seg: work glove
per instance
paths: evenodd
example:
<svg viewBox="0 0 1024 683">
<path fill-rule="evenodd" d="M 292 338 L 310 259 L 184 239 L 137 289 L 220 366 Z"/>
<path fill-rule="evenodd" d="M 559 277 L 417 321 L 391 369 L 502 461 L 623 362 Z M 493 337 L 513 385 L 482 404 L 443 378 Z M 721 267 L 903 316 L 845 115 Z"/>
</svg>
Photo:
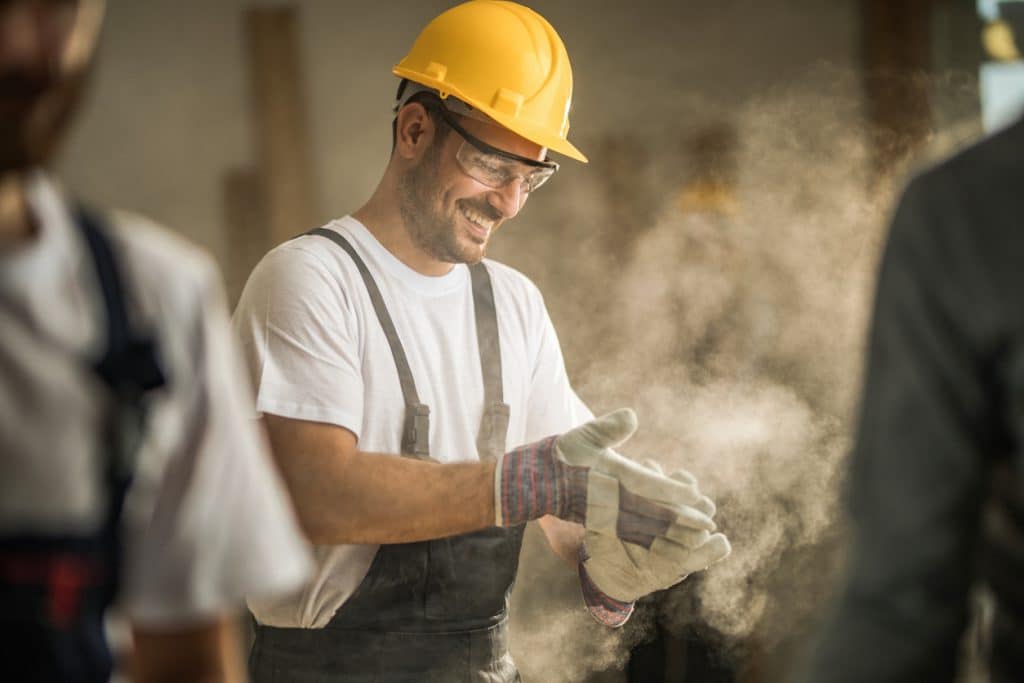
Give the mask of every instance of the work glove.
<svg viewBox="0 0 1024 683">
<path fill-rule="evenodd" d="M 500 457 L 495 472 L 495 505 L 497 526 L 512 526 L 550 514 L 565 520 L 581 524 L 591 531 L 599 532 L 648 549 L 671 528 L 710 532 L 714 530 L 713 503 L 699 493 L 695 480 L 674 479 L 625 458 L 611 449 L 631 437 L 637 426 L 636 416 L 631 409 L 620 409 L 567 432 L 516 449 Z"/>
<path fill-rule="evenodd" d="M 649 548 L 625 542 L 616 536 L 592 531 L 586 533 L 578 569 L 583 597 L 591 614 L 601 623 L 614 627 L 623 625 L 632 613 L 635 601 L 644 595 L 671 587 L 686 578 L 689 574 L 703 569 L 725 558 L 732 551 L 727 538 L 721 533 L 710 534 L 707 530 L 699 530 L 673 523 L 661 537 L 656 538 Z M 696 479 L 683 469 L 672 474 L 673 479 L 697 487 Z M 714 506 L 706 498 L 696 506 L 709 515 L 714 515 Z M 652 469 L 660 470 L 656 463 L 651 463 Z"/>
</svg>

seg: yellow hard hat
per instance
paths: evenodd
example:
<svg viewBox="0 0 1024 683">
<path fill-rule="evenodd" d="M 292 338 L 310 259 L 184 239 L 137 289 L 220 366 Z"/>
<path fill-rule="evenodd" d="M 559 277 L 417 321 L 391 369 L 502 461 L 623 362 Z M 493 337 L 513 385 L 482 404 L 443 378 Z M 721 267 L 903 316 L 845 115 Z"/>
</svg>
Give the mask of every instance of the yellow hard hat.
<svg viewBox="0 0 1024 683">
<path fill-rule="evenodd" d="M 443 100 L 451 95 L 475 108 L 506 128 L 537 144 L 585 163 L 587 158 L 567 140 L 572 92 L 572 74 L 566 48 L 552 26 L 536 12 L 517 3 L 499 0 L 472 0 L 445 11 L 425 27 L 406 56 L 391 71 L 397 76 L 437 90 Z"/>
</svg>

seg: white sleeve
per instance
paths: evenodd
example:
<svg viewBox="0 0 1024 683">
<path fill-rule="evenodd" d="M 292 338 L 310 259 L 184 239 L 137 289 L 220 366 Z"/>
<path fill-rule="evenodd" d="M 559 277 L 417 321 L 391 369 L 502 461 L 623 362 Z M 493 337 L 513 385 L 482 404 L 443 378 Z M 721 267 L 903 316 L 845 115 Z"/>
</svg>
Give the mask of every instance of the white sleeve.
<svg viewBox="0 0 1024 683">
<path fill-rule="evenodd" d="M 122 603 L 129 618 L 139 623 L 164 626 L 193 621 L 241 608 L 245 596 L 276 594 L 298 588 L 312 567 L 310 553 L 256 422 L 248 414 L 251 398 L 232 337 L 218 274 L 212 263 L 205 262 L 197 286 L 191 287 L 191 295 L 168 295 L 156 336 L 169 380 L 167 390 L 151 410 L 146 439 L 139 455 L 139 465 L 125 517 L 125 577 Z M 133 498 L 148 501 L 131 516 Z"/>
<path fill-rule="evenodd" d="M 345 287 L 352 284 L 322 262 L 316 254 L 290 242 L 271 252 L 254 268 L 233 317 L 233 326 L 240 341 L 256 394 L 256 412 L 340 425 L 359 435 L 363 416 L 363 381 L 355 315 Z"/>
<path fill-rule="evenodd" d="M 556 332 L 539 292 L 534 289 L 536 301 L 532 326 L 534 330 L 532 338 L 536 340 L 533 371 L 531 377 L 526 434 L 528 442 L 554 434 L 560 434 L 591 419 L 593 414 L 577 395 L 570 384 Z"/>
</svg>

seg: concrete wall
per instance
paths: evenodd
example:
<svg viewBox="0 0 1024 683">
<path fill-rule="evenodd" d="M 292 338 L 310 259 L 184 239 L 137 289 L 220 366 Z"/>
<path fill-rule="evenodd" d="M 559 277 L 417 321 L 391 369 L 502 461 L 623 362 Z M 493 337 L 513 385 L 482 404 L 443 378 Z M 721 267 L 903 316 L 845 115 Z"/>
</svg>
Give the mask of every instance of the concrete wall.
<svg viewBox="0 0 1024 683">
<path fill-rule="evenodd" d="M 111 0 L 100 62 L 91 96 L 64 154 L 61 171 L 74 189 L 99 201 L 141 211 L 208 247 L 223 261 L 230 246 L 225 244 L 221 181 L 227 169 L 252 162 L 254 152 L 242 40 L 242 12 L 254 2 L 243 0 Z M 797 78 L 809 65 L 827 63 L 853 70 L 857 60 L 857 18 L 853 1 L 775 0 L 757 3 L 726 0 L 717 3 L 589 0 L 539 0 L 532 5 L 552 22 L 568 46 L 577 79 L 572 136 L 585 150 L 611 135 L 648 130 L 653 134 L 692 123 L 678 119 L 681 103 L 708 98 L 720 103 L 738 103 Z M 390 104 L 396 84 L 389 71 L 430 17 L 454 3 L 431 0 L 356 1 L 352 0 L 305 0 L 299 2 L 317 184 L 318 215 L 323 219 L 352 210 L 370 193 L 385 162 L 389 146 Z M 601 173 L 601 167 L 566 165 L 563 178 Z"/>
</svg>

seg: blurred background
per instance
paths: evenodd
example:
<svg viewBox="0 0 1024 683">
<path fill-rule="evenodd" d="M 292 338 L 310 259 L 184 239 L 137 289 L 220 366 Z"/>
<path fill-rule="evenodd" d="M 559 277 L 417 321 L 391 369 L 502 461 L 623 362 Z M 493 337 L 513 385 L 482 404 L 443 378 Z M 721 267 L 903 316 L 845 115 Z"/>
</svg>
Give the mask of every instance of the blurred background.
<svg viewBox="0 0 1024 683">
<path fill-rule="evenodd" d="M 640 415 L 641 429 L 625 453 L 692 470 L 719 504 L 719 523 L 731 537 L 735 552 L 726 562 L 646 601 L 626 629 L 600 629 L 581 611 L 574 572 L 558 563 L 531 531 L 514 600 L 513 647 L 526 681 L 780 681 L 807 650 L 843 560 L 842 476 L 859 386 L 862 343 L 869 315 L 875 267 L 893 202 L 914 169 L 1009 122 L 1024 99 L 1024 71 L 1012 28 L 1024 25 L 1024 3 L 938 0 L 784 0 L 699 2 L 538 0 L 528 3 L 552 23 L 567 45 L 576 79 L 570 138 L 591 158 L 588 166 L 569 162 L 493 240 L 491 256 L 519 268 L 543 290 L 576 388 L 595 413 L 630 404 Z M 257 2 L 249 0 L 112 0 L 90 99 L 63 156 L 60 171 L 74 191 L 92 200 L 144 213 L 211 251 L 220 263 L 233 304 L 255 262 L 274 244 L 358 208 L 373 189 L 389 157 L 391 106 L 398 81 L 389 74 L 424 24 L 453 3 L 434 0 Z"/>
</svg>

